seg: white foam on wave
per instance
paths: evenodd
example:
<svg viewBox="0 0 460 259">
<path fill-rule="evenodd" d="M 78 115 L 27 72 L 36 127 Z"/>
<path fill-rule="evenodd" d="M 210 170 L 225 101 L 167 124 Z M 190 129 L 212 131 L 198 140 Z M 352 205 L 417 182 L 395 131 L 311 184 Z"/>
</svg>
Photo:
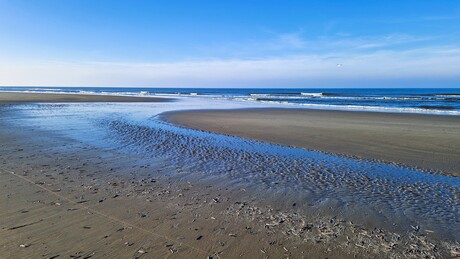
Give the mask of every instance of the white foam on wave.
<svg viewBox="0 0 460 259">
<path fill-rule="evenodd" d="M 429 110 L 421 108 L 390 107 L 374 106 L 345 105 L 319 104 L 293 103 L 285 101 L 272 101 L 268 100 L 264 101 L 257 100 L 253 98 L 242 98 L 238 99 L 234 99 L 235 101 L 252 102 L 257 102 L 267 104 L 272 104 L 278 106 L 287 106 L 300 108 L 304 107 L 305 108 L 323 110 L 329 110 L 352 111 L 362 111 L 377 112 L 400 113 L 410 113 L 421 114 L 444 115 L 451 115 L 460 116 L 460 111 L 444 110 Z"/>
<path fill-rule="evenodd" d="M 323 95 L 323 93 L 308 93 L 302 92 L 301 94 L 302 96 L 317 97 L 322 97 Z"/>
<path fill-rule="evenodd" d="M 396 100 L 416 100 L 421 97 L 385 97 L 387 96 L 365 97 L 337 96 L 326 96 L 322 93 L 302 93 L 296 96 L 279 94 L 261 94 L 255 93 L 247 95 L 229 96 L 224 94 L 204 95 L 200 95 L 196 92 L 186 93 L 157 93 L 144 91 L 130 92 L 116 92 L 102 91 L 79 90 L 72 92 L 67 91 L 63 89 L 43 88 L 33 88 L 25 90 L 1 90 L 5 92 L 47 93 L 66 94 L 108 95 L 115 96 L 134 96 L 138 97 L 157 96 L 163 97 L 209 99 L 262 104 L 286 107 L 295 107 L 299 108 L 303 107 L 313 109 L 341 110 L 354 111 L 369 111 L 382 112 L 405 113 L 430 114 L 437 115 L 451 115 L 460 116 L 460 111 L 456 110 L 451 110 L 429 109 L 413 107 L 391 107 L 377 106 L 325 104 L 299 103 L 293 103 L 285 100 L 290 99 L 306 99 L 313 98 L 336 99 L 354 99 L 379 100 L 383 99 Z M 448 94 L 444 95 L 440 94 L 435 97 L 442 98 L 456 98 L 460 96 L 456 94 Z"/>
<path fill-rule="evenodd" d="M 460 98 L 460 94 L 446 94 L 442 95 L 435 95 L 436 97 L 449 98 Z"/>
<path fill-rule="evenodd" d="M 254 93 L 250 94 L 250 96 L 255 97 L 268 97 L 273 95 L 269 94 L 259 94 Z"/>
</svg>

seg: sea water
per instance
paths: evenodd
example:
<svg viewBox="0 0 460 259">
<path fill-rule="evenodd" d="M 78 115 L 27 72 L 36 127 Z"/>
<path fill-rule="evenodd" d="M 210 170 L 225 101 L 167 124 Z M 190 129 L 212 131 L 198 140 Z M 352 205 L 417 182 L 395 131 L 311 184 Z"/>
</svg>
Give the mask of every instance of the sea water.
<svg viewBox="0 0 460 259">
<path fill-rule="evenodd" d="M 218 88 L 139 88 L 131 87 L 127 88 L 97 87 L 0 87 L 0 91 L 38 92 L 57 93 L 100 94 L 135 96 L 166 96 L 231 100 L 241 102 L 275 104 L 289 107 L 342 110 L 420 113 L 448 115 L 460 115 L 460 88 L 408 88 L 404 89 L 390 88 L 385 89 L 381 88 L 368 89 L 358 88 L 351 88 L 347 89 L 341 88 L 334 89 L 330 88 L 320 89 L 309 88 L 305 89 L 237 88 L 228 89 Z"/>
</svg>

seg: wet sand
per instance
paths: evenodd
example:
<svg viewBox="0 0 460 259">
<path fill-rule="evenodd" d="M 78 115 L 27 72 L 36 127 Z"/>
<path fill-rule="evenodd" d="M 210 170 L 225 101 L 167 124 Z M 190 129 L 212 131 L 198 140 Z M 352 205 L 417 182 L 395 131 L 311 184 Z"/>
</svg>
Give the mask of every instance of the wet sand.
<svg viewBox="0 0 460 259">
<path fill-rule="evenodd" d="M 27 93 L 5 92 L 0 92 L 0 103 L 58 103 L 81 102 L 159 102 L 170 101 L 173 99 L 166 98 L 144 97 L 117 96 L 101 95 L 68 94 L 37 93 Z"/>
<path fill-rule="evenodd" d="M 69 257 L 84 258 L 130 257 L 137 258 L 208 258 L 342 258 L 403 257 L 418 258 L 426 256 L 447 257 L 460 256 L 460 246 L 457 241 L 429 239 L 429 233 L 416 227 L 411 232 L 395 233 L 381 228 L 369 228 L 360 223 L 345 220 L 339 215 L 322 215 L 313 211 L 308 215 L 298 210 L 296 204 L 277 204 L 268 199 L 258 199 L 249 190 L 227 188 L 218 183 L 226 179 L 208 180 L 194 180 L 182 176 L 178 167 L 173 175 L 169 166 L 163 170 L 154 158 L 133 152 L 128 154 L 117 149 L 99 147 L 64 136 L 55 132 L 9 123 L 17 117 L 7 109 L 0 110 L 0 136 L 0 255 L 9 258 L 28 258 L 32 257 L 61 258 Z"/>
<path fill-rule="evenodd" d="M 314 257 L 353 258 L 354 253 L 358 258 L 381 253 L 370 248 L 355 250 L 354 245 L 348 244 L 352 249 L 342 248 L 346 233 L 352 237 L 351 226 L 346 232 L 335 222 L 331 224 L 328 219 L 316 218 L 307 229 L 322 240 L 305 242 L 301 237 L 302 227 L 293 225 L 303 222 L 303 218 L 291 219 L 280 211 L 257 206 L 245 195 L 232 195 L 211 183 L 184 181 L 151 169 L 149 165 L 152 161 L 136 156 L 131 156 L 111 150 L 100 149 L 60 136 L 25 127 L 13 127 L 0 122 L 0 226 L 0 256 L 7 258 L 29 258 L 33 257 L 56 258 L 158 258 L 238 258 L 309 258 Z M 330 241 L 333 228 L 340 229 L 340 243 Z M 299 233 L 285 234 L 294 230 Z"/>
<path fill-rule="evenodd" d="M 334 111 L 295 109 L 244 109 L 240 110 L 216 110 L 171 112 L 163 115 L 164 119 L 176 124 L 195 129 L 236 136 L 278 144 L 347 155 L 387 162 L 394 162 L 425 169 L 440 170 L 446 175 L 460 176 L 460 118 L 453 116 L 443 116 L 408 114 Z"/>
</svg>

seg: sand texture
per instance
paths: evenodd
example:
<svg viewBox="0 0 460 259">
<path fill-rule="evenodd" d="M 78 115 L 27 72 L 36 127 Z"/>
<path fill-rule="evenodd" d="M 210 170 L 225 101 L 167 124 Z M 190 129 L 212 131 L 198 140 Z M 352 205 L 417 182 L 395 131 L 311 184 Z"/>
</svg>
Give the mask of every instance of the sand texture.
<svg viewBox="0 0 460 259">
<path fill-rule="evenodd" d="M 293 223 L 286 215 L 256 206 L 245 197 L 226 196 L 225 190 L 203 183 L 184 182 L 152 170 L 148 167 L 149 161 L 140 164 L 139 157 L 131 157 L 108 150 L 102 150 L 36 130 L 12 128 L 2 126 L 0 132 L 0 208 L 0 258 L 70 258 L 198 258 L 231 258 L 242 257 L 246 258 L 321 257 L 329 256 L 351 258 L 353 252 L 327 242 L 331 237 L 322 235 L 320 231 L 332 233 L 331 229 L 339 229 L 338 225 L 327 223 L 329 219 L 318 219 L 308 227 L 321 239 L 319 246 L 315 241 L 304 242 L 295 234 L 286 236 L 285 231 L 294 226 L 278 223 L 282 221 Z M 371 248 L 356 252 L 358 257 L 375 253 Z M 342 243 L 346 241 L 344 234 L 341 234 Z M 34 134 L 33 139 L 26 136 Z"/>
<path fill-rule="evenodd" d="M 244 164 L 254 165 L 252 157 L 273 164 L 274 160 L 257 153 L 241 152 L 213 145 L 208 137 L 200 138 L 199 132 L 181 129 L 167 129 L 168 125 L 158 128 L 135 125 L 116 116 L 100 124 L 70 124 L 67 130 L 78 132 L 80 137 L 90 139 L 96 126 L 107 128 L 124 148 L 114 144 L 100 146 L 95 142 L 83 140 L 46 127 L 36 127 L 28 122 L 48 119 L 53 122 L 53 114 L 61 122 L 77 120 L 73 113 L 62 113 L 63 105 L 43 104 L 35 105 L 36 113 L 22 112 L 8 104 L 0 107 L 0 257 L 11 258 L 272 258 L 382 258 L 390 257 L 409 258 L 436 257 L 440 258 L 460 256 L 459 241 L 436 237 L 436 231 L 414 225 L 398 232 L 363 222 L 346 219 L 339 209 L 331 204 L 329 213 L 321 213 L 314 204 L 301 205 L 301 201 L 284 200 L 281 192 L 275 198 L 268 195 L 261 198 L 253 190 L 269 189 L 273 182 L 251 186 L 251 181 L 245 181 L 247 185 L 233 185 L 230 174 L 251 175 L 252 171 L 224 170 L 210 177 L 204 177 L 214 169 L 205 167 L 227 161 L 236 167 L 245 168 Z M 181 162 L 193 161 L 197 157 L 205 168 L 193 176 Z M 165 161 L 156 156 L 167 151 L 175 155 Z M 232 143 L 254 145 L 250 141 L 234 138 Z M 368 188 L 371 177 L 359 179 Z M 328 182 L 332 176 L 325 178 L 318 172 L 313 174 Z M 257 173 L 254 177 L 271 180 L 267 176 Z M 411 193 L 420 193 L 419 189 L 409 186 Z M 459 225 L 447 215 L 454 227 Z M 40 112 L 54 110 L 46 116 Z M 455 202 L 457 197 L 446 197 Z M 63 120 L 61 116 L 69 116 L 68 120 Z M 88 115 L 96 112 L 88 109 Z"/>
<path fill-rule="evenodd" d="M 243 109 L 241 110 L 227 110 L 185 111 L 168 113 L 163 116 L 166 120 L 186 127 L 223 134 L 236 136 L 279 144 L 315 150 L 390 162 L 394 162 L 416 167 L 437 170 L 442 170 L 444 174 L 460 176 L 460 121 L 460 117 L 446 116 L 362 112 L 331 111 L 290 109 Z"/>
</svg>

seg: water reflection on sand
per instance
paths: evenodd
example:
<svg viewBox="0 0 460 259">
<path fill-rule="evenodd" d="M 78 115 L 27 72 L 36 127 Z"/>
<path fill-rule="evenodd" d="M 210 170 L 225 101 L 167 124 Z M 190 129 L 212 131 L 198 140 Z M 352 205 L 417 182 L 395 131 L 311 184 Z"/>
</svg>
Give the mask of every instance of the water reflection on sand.
<svg viewBox="0 0 460 259">
<path fill-rule="evenodd" d="M 126 151 L 145 154 L 146 160 L 150 157 L 161 158 L 172 166 L 171 173 L 179 170 L 190 178 L 205 178 L 226 179 L 220 183 L 232 187 L 239 186 L 250 190 L 260 197 L 276 200 L 280 198 L 297 201 L 298 205 L 326 213 L 331 209 L 349 219 L 367 221 L 395 229 L 412 227 L 436 230 L 437 234 L 446 238 L 460 239 L 458 231 L 460 227 L 460 179 L 428 173 L 421 170 L 390 164 L 355 159 L 301 149 L 275 145 L 181 128 L 162 121 L 157 114 L 171 110 L 201 108 L 243 108 L 242 104 L 224 102 L 203 104 L 195 99 L 172 103 L 128 104 L 34 104 L 14 107 L 24 115 L 19 117 L 16 122 L 46 129 L 103 147 L 121 149 Z"/>
</svg>

